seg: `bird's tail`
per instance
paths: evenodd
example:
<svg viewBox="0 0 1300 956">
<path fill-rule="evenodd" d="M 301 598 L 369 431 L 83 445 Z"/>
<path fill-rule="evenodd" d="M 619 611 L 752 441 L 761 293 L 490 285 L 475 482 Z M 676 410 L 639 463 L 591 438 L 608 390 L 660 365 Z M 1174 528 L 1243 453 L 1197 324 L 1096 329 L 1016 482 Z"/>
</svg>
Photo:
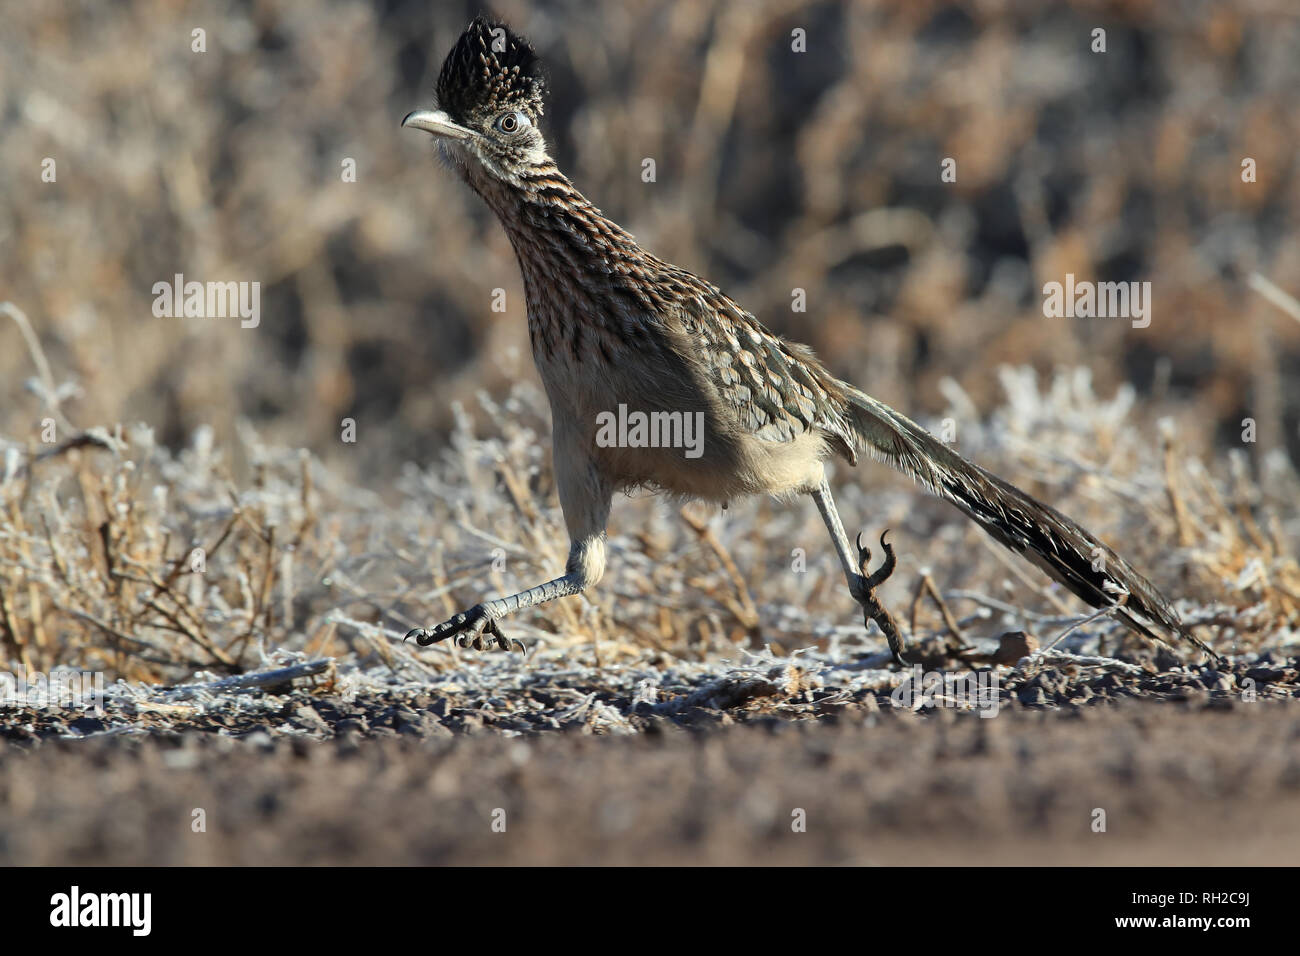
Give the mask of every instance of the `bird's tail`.
<svg viewBox="0 0 1300 956">
<path fill-rule="evenodd" d="M 870 454 L 916 480 L 943 499 L 950 501 L 1007 548 L 1022 554 L 1093 607 L 1103 608 L 1124 601 L 1117 615 L 1138 632 L 1162 644 L 1167 641 L 1147 627 L 1139 618 L 1175 632 L 1217 660 L 1219 656 L 1191 633 L 1171 604 L 1150 582 L 1104 544 L 1067 517 L 959 455 L 909 419 L 857 389 L 845 385 L 849 423 Z"/>
</svg>

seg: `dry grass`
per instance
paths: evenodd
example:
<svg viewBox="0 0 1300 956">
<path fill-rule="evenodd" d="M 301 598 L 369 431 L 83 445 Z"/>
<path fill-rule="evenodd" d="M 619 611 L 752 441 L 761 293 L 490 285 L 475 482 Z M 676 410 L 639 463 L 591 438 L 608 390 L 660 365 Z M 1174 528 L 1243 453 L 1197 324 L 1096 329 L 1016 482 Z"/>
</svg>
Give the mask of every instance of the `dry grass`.
<svg viewBox="0 0 1300 956">
<path fill-rule="evenodd" d="M 457 650 L 414 653 L 391 636 L 560 570 L 565 546 L 548 464 L 548 424 L 529 360 L 518 268 L 500 228 L 397 122 L 427 100 L 441 55 L 472 12 L 469 6 L 323 0 L 319 3 L 135 0 L 113 4 L 23 4 L 6 14 L 0 120 L 0 294 L 31 320 L 0 317 L 0 658 L 35 670 L 68 663 L 145 681 L 249 667 L 280 647 L 411 669 L 459 667 Z M 658 254 L 711 277 L 775 329 L 817 346 L 838 373 L 929 423 L 954 419 L 959 449 L 1080 519 L 1180 600 L 1186 617 L 1222 624 L 1216 645 L 1231 652 L 1290 645 L 1299 612 L 1300 327 L 1248 284 L 1258 271 L 1288 300 L 1300 271 L 1297 82 L 1300 19 L 1275 0 L 1219 5 L 1014 1 L 971 5 L 642 0 L 605 6 L 504 1 L 497 8 L 540 46 L 555 87 L 545 126 L 560 161 L 582 189 Z M 558 659 L 691 661 L 770 643 L 778 655 L 811 643 L 866 641 L 812 507 L 747 501 L 702 525 L 649 498 L 617 505 L 610 576 L 590 598 L 563 601 L 510 622 L 510 632 Z M 902 610 L 927 572 L 969 635 L 1061 628 L 1080 609 L 949 511 L 873 466 L 836 475 L 849 526 L 895 529 L 902 567 L 884 597 Z M 1154 282 L 1154 323 L 1044 319 L 1038 289 L 1064 275 Z M 151 285 L 174 275 L 262 282 L 263 325 L 153 318 Z M 1099 21 L 1110 31 L 1106 58 L 1087 53 L 1087 32 Z M 939 634 L 946 624 L 923 602 L 916 626 Z M 942 157 L 959 158 L 958 183 L 937 183 Z M 810 54 L 789 55 L 792 28 L 809 30 Z M 1084 642 L 1120 632 L 1104 619 L 1077 636 Z M 1258 161 L 1258 183 L 1239 181 L 1243 155 Z M 58 160 L 58 183 L 40 181 L 40 158 Z M 194 27 L 207 28 L 209 53 L 189 51 Z M 357 159 L 358 183 L 340 182 L 342 158 Z M 339 441 L 341 419 L 356 419 L 358 443 Z M 809 312 L 790 312 L 794 287 L 808 291 Z M 658 160 L 658 182 L 640 181 L 644 157 Z M 492 289 L 507 289 L 507 312 L 490 312 Z M 1256 420 L 1258 442 L 1240 441 L 1245 417 Z M 794 548 L 807 552 L 807 573 L 792 571 Z"/>
</svg>

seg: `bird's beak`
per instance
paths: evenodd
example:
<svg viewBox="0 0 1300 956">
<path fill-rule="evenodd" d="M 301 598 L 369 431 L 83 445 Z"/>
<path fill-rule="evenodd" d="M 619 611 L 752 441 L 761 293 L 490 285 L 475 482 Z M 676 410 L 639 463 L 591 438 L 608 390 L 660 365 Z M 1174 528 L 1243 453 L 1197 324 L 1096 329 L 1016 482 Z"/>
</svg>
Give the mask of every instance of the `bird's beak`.
<svg viewBox="0 0 1300 956">
<path fill-rule="evenodd" d="M 401 126 L 423 130 L 435 136 L 455 140 L 464 140 L 469 138 L 473 135 L 471 130 L 452 122 L 449 116 L 444 111 L 417 110 L 408 114 L 403 120 Z"/>
</svg>

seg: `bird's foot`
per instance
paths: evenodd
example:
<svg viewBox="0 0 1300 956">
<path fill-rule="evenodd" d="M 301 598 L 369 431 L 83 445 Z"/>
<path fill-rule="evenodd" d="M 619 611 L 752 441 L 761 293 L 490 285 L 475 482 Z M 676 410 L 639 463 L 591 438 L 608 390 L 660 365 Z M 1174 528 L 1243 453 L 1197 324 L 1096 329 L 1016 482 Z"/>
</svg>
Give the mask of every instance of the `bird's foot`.
<svg viewBox="0 0 1300 956">
<path fill-rule="evenodd" d="M 880 542 L 885 554 L 882 564 L 875 572 L 868 573 L 872 551 L 863 544 L 862 534 L 858 534 L 857 543 L 861 576 L 858 588 L 853 589 L 853 596 L 864 609 L 864 625 L 873 619 L 885 635 L 894 658 L 900 666 L 908 666 L 902 655 L 905 644 L 896 622 L 875 594 L 875 590 L 888 579 L 895 569 L 896 560 L 893 548 L 886 540 L 887 530 L 881 535 Z"/>
<path fill-rule="evenodd" d="M 518 649 L 522 653 L 527 653 L 527 648 L 522 642 L 505 636 L 494 617 L 483 604 L 478 604 L 429 629 L 416 628 L 409 631 L 403 640 L 415 638 L 418 644 L 425 646 L 454 637 L 459 647 L 471 647 L 476 650 L 486 650 L 494 644 L 507 651 Z"/>
</svg>

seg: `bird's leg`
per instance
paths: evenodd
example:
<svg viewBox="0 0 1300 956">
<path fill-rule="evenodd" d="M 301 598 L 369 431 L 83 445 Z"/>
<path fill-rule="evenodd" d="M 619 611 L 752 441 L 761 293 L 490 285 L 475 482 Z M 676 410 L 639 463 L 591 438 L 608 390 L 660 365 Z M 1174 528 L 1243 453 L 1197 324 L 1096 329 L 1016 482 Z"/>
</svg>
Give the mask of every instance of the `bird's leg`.
<svg viewBox="0 0 1300 956">
<path fill-rule="evenodd" d="M 497 622 L 505 615 L 559 598 L 578 594 L 595 585 L 603 575 L 605 566 L 605 530 L 610 510 L 612 496 L 608 482 L 590 460 L 569 440 L 572 434 L 568 420 L 555 419 L 555 464 L 557 488 L 571 543 L 564 575 L 506 597 L 484 601 L 431 628 L 415 628 L 408 632 L 405 639 L 415 638 L 420 645 L 427 645 L 455 637 L 460 646 L 481 650 L 494 643 L 504 650 L 525 649 L 523 643 L 504 636 Z"/>
<path fill-rule="evenodd" d="M 893 572 L 896 562 L 892 546 L 885 541 L 885 533 L 881 537 L 881 544 L 885 552 L 885 558 L 881 566 L 873 573 L 867 574 L 871 551 L 862 545 L 860 534 L 858 540 L 858 554 L 854 555 L 832 497 L 827 480 L 823 477 L 819 487 L 811 492 L 834 544 L 852 596 L 864 610 L 864 624 L 873 619 L 885 635 L 896 663 L 907 666 L 902 654 L 904 643 L 901 633 L 893 617 L 876 596 L 875 591 Z"/>
<path fill-rule="evenodd" d="M 507 638 L 500 629 L 498 621 L 507 614 L 559 598 L 579 593 L 593 582 L 579 570 L 569 572 L 552 580 L 509 596 L 480 603 L 431 628 L 415 628 L 408 632 L 405 639 L 415 638 L 418 643 L 424 646 L 454 637 L 460 646 L 481 650 L 495 642 L 504 650 L 527 650 L 520 641 Z M 569 568 L 585 566 L 584 551 L 592 545 L 584 547 L 582 542 L 574 542 L 570 550 Z M 603 540 L 599 546 L 603 552 Z"/>
</svg>

